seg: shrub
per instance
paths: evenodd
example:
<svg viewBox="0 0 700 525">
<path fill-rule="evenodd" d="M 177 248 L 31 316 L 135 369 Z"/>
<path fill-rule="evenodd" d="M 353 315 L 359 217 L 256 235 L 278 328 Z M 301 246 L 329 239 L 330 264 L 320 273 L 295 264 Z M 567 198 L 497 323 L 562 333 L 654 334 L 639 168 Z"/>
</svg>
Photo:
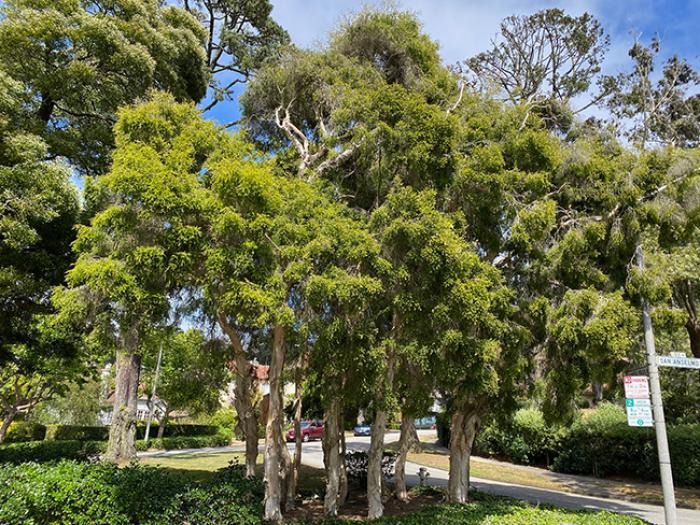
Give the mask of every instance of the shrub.
<svg viewBox="0 0 700 525">
<path fill-rule="evenodd" d="M 107 441 L 91 441 L 63 440 L 61 441 L 38 441 L 12 444 L 0 447 L 0 463 L 45 462 L 67 459 L 79 461 L 85 461 L 95 458 L 106 450 Z M 136 441 L 136 450 L 143 451 L 151 448 L 167 450 L 224 446 L 229 442 L 225 436 L 217 435 L 213 436 L 177 437 L 148 440 L 148 445 L 143 441 Z"/>
<path fill-rule="evenodd" d="M 11 444 L 0 447 L 0 463 L 48 462 L 63 459 L 71 459 L 81 461 L 87 460 L 105 451 L 107 442 L 102 441 L 36 441 Z"/>
<path fill-rule="evenodd" d="M 184 424 L 170 424 L 165 427 L 163 437 L 185 437 L 212 436 L 218 434 L 219 430 L 218 426 L 214 425 Z M 143 439 L 145 436 L 146 423 L 140 422 L 137 426 L 137 439 Z M 152 437 L 157 435 L 159 426 L 151 424 L 150 435 Z"/>
<path fill-rule="evenodd" d="M 15 421 L 9 426 L 4 443 L 16 443 L 40 440 L 44 439 L 47 430 L 45 426 L 38 423 L 21 421 Z"/>
<path fill-rule="evenodd" d="M 474 453 L 478 455 L 502 457 L 515 463 L 526 464 L 549 465 L 559 451 L 559 444 L 566 432 L 562 427 L 546 425 L 542 412 L 533 408 L 525 408 L 517 411 L 510 420 L 500 424 L 495 422 L 484 427 L 477 435 L 474 446 Z"/>
<path fill-rule="evenodd" d="M 258 480 L 245 480 L 243 467 L 233 465 L 216 473 L 212 480 L 201 485 L 188 481 L 166 469 L 133 465 L 122 468 L 107 464 L 91 464 L 64 461 L 51 465 L 31 463 L 0 468 L 0 513 L 3 525 L 47 525 L 57 523 L 64 525 L 92 524 L 97 525 L 183 525 L 189 523 L 208 525 L 220 524 L 257 525 L 261 523 L 262 483 Z"/>
<path fill-rule="evenodd" d="M 228 467 L 218 470 L 211 482 L 198 486 L 192 486 L 185 492 L 177 496 L 163 516 L 158 525 L 183 525 L 187 524 L 212 525 L 234 524 L 239 525 L 257 525 L 261 524 L 263 493 L 263 481 L 256 478 L 249 479 L 245 478 L 245 467 L 232 462 Z"/>
<path fill-rule="evenodd" d="M 445 447 L 449 447 L 450 435 L 450 418 L 447 412 L 441 412 L 436 415 L 436 427 L 438 438 L 440 444 Z"/>
<path fill-rule="evenodd" d="M 368 455 L 367 451 L 353 450 L 345 453 L 346 470 L 349 480 L 357 484 L 357 487 L 366 488 L 367 484 L 368 466 Z M 395 471 L 396 453 L 391 451 L 384 451 L 382 459 L 382 463 L 381 467 L 384 478 L 390 478 L 394 476 Z"/>
<path fill-rule="evenodd" d="M 636 428 L 627 426 L 622 410 L 603 406 L 574 424 L 567 436 L 562 441 L 559 453 L 553 464 L 553 469 L 560 472 L 594 475 L 600 477 L 612 475 L 634 476 L 649 480 L 659 480 L 657 448 L 654 430 L 650 428 Z M 680 425 L 668 428 L 668 435 L 674 479 L 678 485 L 700 485 L 700 425 Z"/>
<path fill-rule="evenodd" d="M 45 439 L 60 441 L 66 440 L 89 441 L 98 441 L 107 440 L 109 435 L 109 426 L 91 426 L 69 425 L 48 425 L 47 427 Z"/>
</svg>

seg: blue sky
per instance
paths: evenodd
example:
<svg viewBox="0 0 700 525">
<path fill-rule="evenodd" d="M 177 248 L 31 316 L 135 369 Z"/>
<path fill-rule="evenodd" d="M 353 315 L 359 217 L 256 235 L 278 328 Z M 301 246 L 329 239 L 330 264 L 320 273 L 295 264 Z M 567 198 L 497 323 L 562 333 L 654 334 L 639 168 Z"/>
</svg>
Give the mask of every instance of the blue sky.
<svg viewBox="0 0 700 525">
<path fill-rule="evenodd" d="M 533 0 L 404 0 L 395 3 L 400 7 L 416 13 L 424 24 L 425 31 L 440 44 L 442 58 L 447 64 L 456 62 L 486 49 L 498 30 L 500 20 L 512 14 L 529 14 L 548 7 L 560 7 L 572 14 L 580 14 L 587 11 L 597 17 L 611 37 L 612 44 L 604 65 L 604 71 L 611 74 L 626 70 L 629 65 L 628 50 L 635 34 L 641 34 L 642 40 L 647 41 L 656 33 L 660 34 L 664 56 L 676 53 L 684 57 L 700 68 L 700 0 L 672 0 L 662 1 L 640 0 L 572 0 L 561 2 Z M 327 34 L 342 18 L 365 5 L 382 5 L 381 1 L 358 2 L 349 0 L 272 0 L 274 7 L 273 16 L 289 33 L 294 43 L 302 47 L 317 47 L 324 41 Z M 236 102 L 221 103 L 205 116 L 223 123 L 238 119 L 239 113 Z"/>
</svg>

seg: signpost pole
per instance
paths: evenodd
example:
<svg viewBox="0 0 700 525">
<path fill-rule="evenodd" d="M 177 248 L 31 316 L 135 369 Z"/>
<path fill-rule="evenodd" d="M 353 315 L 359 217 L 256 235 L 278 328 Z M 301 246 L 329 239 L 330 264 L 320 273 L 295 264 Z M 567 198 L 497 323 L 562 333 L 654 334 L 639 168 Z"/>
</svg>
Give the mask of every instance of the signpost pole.
<svg viewBox="0 0 700 525">
<path fill-rule="evenodd" d="M 642 298 L 644 336 L 647 356 L 652 406 L 657 443 L 664 504 L 664 509 L 666 525 L 677 525 L 675 497 L 669 449 L 662 400 L 654 337 L 650 314 L 650 307 L 647 300 Z M 645 268 L 641 245 L 637 245 L 636 262 L 641 271 Z"/>
</svg>

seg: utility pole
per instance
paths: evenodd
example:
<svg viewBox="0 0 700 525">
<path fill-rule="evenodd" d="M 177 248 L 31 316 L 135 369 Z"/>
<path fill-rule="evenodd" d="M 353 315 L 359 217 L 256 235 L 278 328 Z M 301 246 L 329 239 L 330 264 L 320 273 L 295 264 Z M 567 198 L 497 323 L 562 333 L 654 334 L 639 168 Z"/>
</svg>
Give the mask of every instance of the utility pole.
<svg viewBox="0 0 700 525">
<path fill-rule="evenodd" d="M 152 393 L 151 398 L 151 404 L 144 437 L 145 443 L 148 443 L 152 419 L 154 414 L 155 404 L 156 391 L 159 379 L 163 349 L 163 344 L 161 340 L 157 361 Z"/>
<path fill-rule="evenodd" d="M 648 301 L 643 296 L 642 303 L 644 332 L 652 406 L 657 444 L 661 479 L 664 503 L 664 509 L 666 525 L 677 525 L 676 508 L 670 456 L 666 427 L 663 408 L 657 358 L 649 305 Z M 636 261 L 639 269 L 644 270 L 644 259 L 641 244 L 638 244 L 636 250 Z"/>
</svg>

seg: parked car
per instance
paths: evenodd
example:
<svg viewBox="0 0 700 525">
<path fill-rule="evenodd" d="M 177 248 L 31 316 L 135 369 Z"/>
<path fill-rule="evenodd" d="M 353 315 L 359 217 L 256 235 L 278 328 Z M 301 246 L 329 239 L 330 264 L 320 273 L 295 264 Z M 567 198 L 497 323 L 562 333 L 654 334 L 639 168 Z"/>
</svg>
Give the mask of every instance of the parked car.
<svg viewBox="0 0 700 525">
<path fill-rule="evenodd" d="M 415 429 L 436 429 L 436 415 L 430 415 L 421 418 L 415 419 Z"/>
<path fill-rule="evenodd" d="M 302 441 L 307 442 L 314 439 L 320 439 L 323 437 L 324 427 L 323 422 L 319 421 L 301 421 L 301 429 Z M 286 432 L 286 438 L 288 442 L 295 441 L 295 432 L 294 428 L 292 428 Z"/>
<path fill-rule="evenodd" d="M 362 424 L 354 427 L 354 436 L 370 436 L 371 434 L 371 425 L 367 424 Z"/>
</svg>

